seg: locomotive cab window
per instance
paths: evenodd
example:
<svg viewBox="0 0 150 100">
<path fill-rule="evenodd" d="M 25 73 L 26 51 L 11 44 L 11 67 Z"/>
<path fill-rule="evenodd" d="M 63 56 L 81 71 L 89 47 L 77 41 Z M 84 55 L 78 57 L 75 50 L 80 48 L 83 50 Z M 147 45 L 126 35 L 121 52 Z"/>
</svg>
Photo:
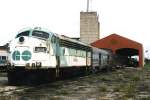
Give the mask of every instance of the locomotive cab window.
<svg viewBox="0 0 150 100">
<path fill-rule="evenodd" d="M 29 36 L 29 32 L 31 31 L 25 31 L 20 33 L 15 37 L 17 38 L 23 36 Z"/>
<path fill-rule="evenodd" d="M 48 39 L 49 38 L 49 34 L 45 32 L 41 31 L 33 31 L 32 36 L 39 37 L 39 38 Z"/>
<path fill-rule="evenodd" d="M 47 48 L 45 47 L 35 47 L 34 51 L 37 52 L 46 52 L 47 50 Z"/>
</svg>

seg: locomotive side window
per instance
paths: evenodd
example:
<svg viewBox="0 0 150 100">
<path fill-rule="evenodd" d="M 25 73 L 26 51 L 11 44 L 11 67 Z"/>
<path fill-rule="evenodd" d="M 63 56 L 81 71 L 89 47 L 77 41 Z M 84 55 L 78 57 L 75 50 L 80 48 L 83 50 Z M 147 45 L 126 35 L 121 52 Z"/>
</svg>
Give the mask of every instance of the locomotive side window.
<svg viewBox="0 0 150 100">
<path fill-rule="evenodd" d="M 45 47 L 35 47 L 34 51 L 37 52 L 46 52 L 47 48 Z"/>
<path fill-rule="evenodd" d="M 39 38 L 48 39 L 49 38 L 49 34 L 45 32 L 41 31 L 33 31 L 32 36 L 41 37 Z"/>
<path fill-rule="evenodd" d="M 65 52 L 65 48 L 63 47 L 61 47 L 60 54 L 62 56 L 64 56 Z"/>
<path fill-rule="evenodd" d="M 29 31 L 25 31 L 20 33 L 15 37 L 17 38 L 21 36 L 29 36 Z"/>
<path fill-rule="evenodd" d="M 75 56 L 76 52 L 75 49 L 70 48 L 69 51 L 69 55 L 71 56 Z"/>
</svg>

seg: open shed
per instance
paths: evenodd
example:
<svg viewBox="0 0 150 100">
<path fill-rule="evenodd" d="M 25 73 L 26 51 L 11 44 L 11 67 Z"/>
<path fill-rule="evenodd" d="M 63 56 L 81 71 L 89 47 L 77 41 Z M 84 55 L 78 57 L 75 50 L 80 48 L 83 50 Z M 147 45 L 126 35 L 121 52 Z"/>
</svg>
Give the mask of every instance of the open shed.
<svg viewBox="0 0 150 100">
<path fill-rule="evenodd" d="M 118 55 L 125 56 L 123 57 L 129 58 L 133 56 L 137 56 L 138 58 L 138 65 L 136 66 L 142 67 L 144 66 L 143 63 L 144 65 L 143 61 L 144 63 L 143 52 L 143 48 L 142 44 L 127 38 L 121 36 L 116 34 L 112 34 L 106 37 L 96 41 L 90 44 L 92 45 L 92 46 L 103 49 L 111 50 L 114 53 L 112 54 Z"/>
</svg>

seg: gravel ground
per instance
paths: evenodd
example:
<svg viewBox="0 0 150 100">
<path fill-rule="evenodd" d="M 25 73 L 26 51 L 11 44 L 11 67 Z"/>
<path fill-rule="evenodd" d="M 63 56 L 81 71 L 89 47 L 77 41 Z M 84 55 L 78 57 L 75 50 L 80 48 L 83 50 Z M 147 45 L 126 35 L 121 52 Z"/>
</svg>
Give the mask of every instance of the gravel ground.
<svg viewBox="0 0 150 100">
<path fill-rule="evenodd" d="M 87 76 L 78 78 L 75 78 L 67 80 L 59 81 L 52 83 L 44 85 L 36 86 L 28 89 L 24 89 L 16 91 L 14 91 L 8 94 L 9 93 L 2 92 L 2 89 L 7 88 L 9 91 L 9 89 L 20 88 L 20 87 L 7 86 L 7 78 L 4 78 L 4 80 L 2 83 L 3 78 L 0 79 L 0 92 L 1 92 L 0 96 L 0 100 L 150 100 L 150 69 L 129 68 L 125 68 L 123 69 L 119 69 L 114 71 L 108 72 L 100 72 L 100 73 Z"/>
</svg>

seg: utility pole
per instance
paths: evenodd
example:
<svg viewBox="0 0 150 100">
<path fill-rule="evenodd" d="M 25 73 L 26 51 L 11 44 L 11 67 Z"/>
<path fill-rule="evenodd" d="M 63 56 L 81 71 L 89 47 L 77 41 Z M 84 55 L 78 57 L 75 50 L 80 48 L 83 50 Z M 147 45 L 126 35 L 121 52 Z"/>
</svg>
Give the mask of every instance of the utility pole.
<svg viewBox="0 0 150 100">
<path fill-rule="evenodd" d="M 89 0 L 87 0 L 87 12 L 89 12 Z"/>
</svg>

